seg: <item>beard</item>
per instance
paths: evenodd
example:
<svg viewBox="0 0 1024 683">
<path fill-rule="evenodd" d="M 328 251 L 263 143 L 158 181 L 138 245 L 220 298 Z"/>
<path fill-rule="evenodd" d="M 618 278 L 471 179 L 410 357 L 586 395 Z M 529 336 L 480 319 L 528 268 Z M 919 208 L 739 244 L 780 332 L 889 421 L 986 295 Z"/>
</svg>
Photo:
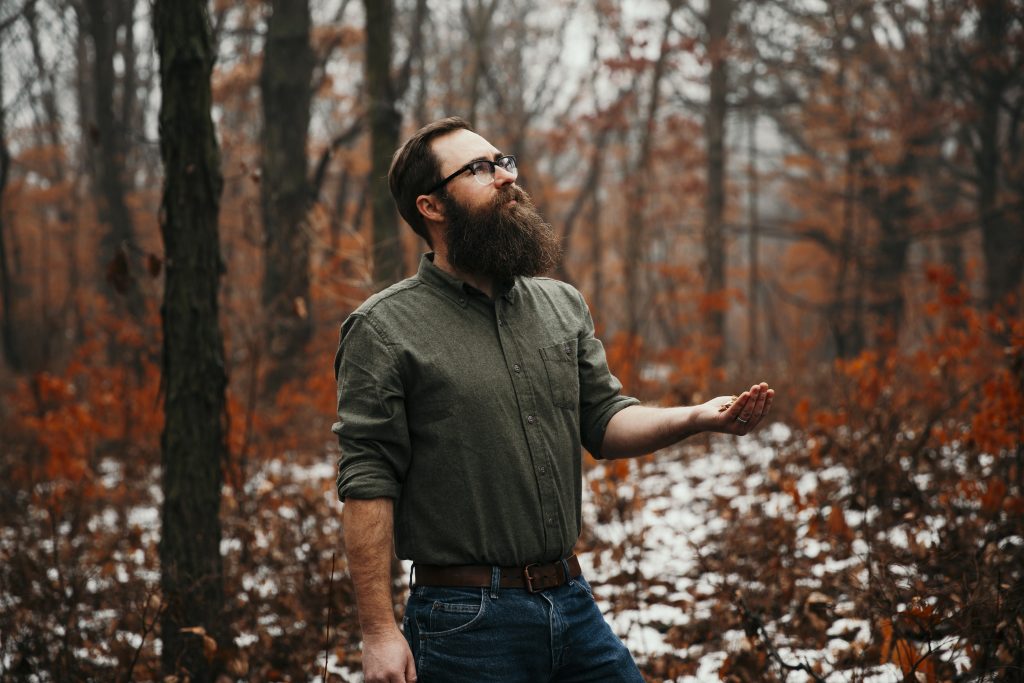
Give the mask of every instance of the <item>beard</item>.
<svg viewBox="0 0 1024 683">
<path fill-rule="evenodd" d="M 497 191 L 492 202 L 477 209 L 468 209 L 446 193 L 442 196 L 448 224 L 445 239 L 448 261 L 456 270 L 469 274 L 491 278 L 494 283 L 506 283 L 518 276 L 532 277 L 548 273 L 556 266 L 561 255 L 561 246 L 552 228 L 539 214 L 526 193 L 516 185 L 510 184 Z M 517 202 L 509 207 L 508 202 L 513 199 Z"/>
</svg>

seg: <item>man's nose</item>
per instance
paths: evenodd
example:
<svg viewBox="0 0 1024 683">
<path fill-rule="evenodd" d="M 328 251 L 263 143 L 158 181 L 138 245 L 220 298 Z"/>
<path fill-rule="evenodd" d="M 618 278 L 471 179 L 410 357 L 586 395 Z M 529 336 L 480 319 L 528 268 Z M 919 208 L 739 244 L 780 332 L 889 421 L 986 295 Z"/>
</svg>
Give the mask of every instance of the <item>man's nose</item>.
<svg viewBox="0 0 1024 683">
<path fill-rule="evenodd" d="M 504 168 L 496 165 L 494 172 L 494 183 L 495 187 L 499 188 L 505 185 L 511 184 L 516 181 L 517 176 Z"/>
</svg>

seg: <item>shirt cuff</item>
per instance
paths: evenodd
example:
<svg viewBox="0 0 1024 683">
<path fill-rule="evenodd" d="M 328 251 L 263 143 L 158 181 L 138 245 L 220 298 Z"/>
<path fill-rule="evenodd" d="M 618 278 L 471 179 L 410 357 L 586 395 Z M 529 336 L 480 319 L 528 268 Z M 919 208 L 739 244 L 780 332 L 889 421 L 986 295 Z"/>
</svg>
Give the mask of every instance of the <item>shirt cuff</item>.
<svg viewBox="0 0 1024 683">
<path fill-rule="evenodd" d="M 362 499 L 388 498 L 397 499 L 401 491 L 401 484 L 397 481 L 387 465 L 374 463 L 366 461 L 344 464 L 344 457 L 339 467 L 339 472 L 336 483 L 339 498 L 343 503 L 347 498 Z"/>
<path fill-rule="evenodd" d="M 583 444 L 595 459 L 602 459 L 601 452 L 607 426 L 613 416 L 626 407 L 640 404 L 640 400 L 630 396 L 620 396 L 606 408 L 587 433 L 581 435 Z"/>
</svg>

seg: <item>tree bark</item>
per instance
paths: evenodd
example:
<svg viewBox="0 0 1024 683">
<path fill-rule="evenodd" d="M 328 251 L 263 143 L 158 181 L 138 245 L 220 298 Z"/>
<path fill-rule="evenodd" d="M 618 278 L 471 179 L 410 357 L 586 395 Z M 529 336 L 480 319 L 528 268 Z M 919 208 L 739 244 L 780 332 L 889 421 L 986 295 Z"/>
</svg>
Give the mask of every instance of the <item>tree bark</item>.
<svg viewBox="0 0 1024 683">
<path fill-rule="evenodd" d="M 392 28 L 394 12 L 393 0 L 364 0 L 366 15 L 366 81 L 369 98 L 371 149 L 371 192 L 373 235 L 373 278 L 376 289 L 380 289 L 402 278 L 402 256 L 397 217 L 386 179 L 392 156 L 398 145 L 402 117 L 396 106 L 397 97 L 391 73 L 392 41 Z"/>
<path fill-rule="evenodd" d="M 265 394 L 273 395 L 286 379 L 302 367 L 302 350 L 312 335 L 313 327 L 310 313 L 310 236 L 307 220 L 312 198 L 312 188 L 307 172 L 306 144 L 310 117 L 311 82 L 315 59 L 310 44 L 310 12 L 308 0 L 271 0 L 272 14 L 269 19 L 261 75 L 262 104 L 264 117 L 262 143 L 261 204 L 265 238 L 264 275 L 262 285 L 262 300 L 266 322 L 266 338 L 271 366 L 264 387 Z"/>
<path fill-rule="evenodd" d="M 707 49 L 711 66 L 709 78 L 709 98 L 705 121 L 705 139 L 707 150 L 707 191 L 704 232 L 705 260 L 705 291 L 708 296 L 721 297 L 726 287 L 725 268 L 725 247 L 723 230 L 725 199 L 725 146 L 728 82 L 727 39 L 735 0 L 710 0 L 707 18 Z M 708 307 L 705 320 L 708 337 L 715 343 L 714 364 L 721 366 L 725 358 L 725 310 L 724 303 Z"/>
<path fill-rule="evenodd" d="M 0 319 L 0 337 L 2 341 L 4 357 L 9 368 L 16 372 L 22 369 L 23 364 L 17 345 L 13 312 L 13 283 L 9 270 L 6 244 L 4 203 L 3 198 L 7 183 L 11 159 L 6 138 L 6 110 L 4 106 L 4 43 L 0 39 L 0 296 L 2 296 L 2 319 Z"/>
<path fill-rule="evenodd" d="M 747 157 L 749 237 L 748 235 L 748 281 L 747 362 L 756 364 L 760 356 L 759 292 L 760 288 L 759 253 L 760 222 L 759 217 L 759 174 L 757 166 L 758 154 L 756 135 L 756 126 L 758 118 L 756 110 L 751 110 L 748 119 Z"/>
<path fill-rule="evenodd" d="M 498 5 L 497 0 L 475 0 L 475 7 L 470 7 L 469 0 L 463 0 L 461 10 L 464 26 L 467 33 L 469 46 L 471 50 L 469 80 L 468 85 L 467 120 L 474 129 L 477 124 L 481 85 L 488 67 L 487 59 L 493 49 L 490 39 L 494 15 Z"/>
<path fill-rule="evenodd" d="M 94 85 L 92 97 L 93 110 L 88 126 L 98 152 L 94 157 L 97 167 L 95 171 L 99 192 L 100 218 L 109 228 L 100 241 L 99 264 L 102 272 L 106 272 L 124 243 L 134 243 L 134 226 L 125 198 L 126 191 L 124 179 L 127 134 L 124 128 L 129 122 L 121 121 L 115 115 L 115 72 L 114 67 L 115 45 L 115 14 L 112 3 L 116 0 L 85 0 L 79 7 L 80 26 L 88 36 L 93 48 L 92 81 Z M 127 297 L 126 301 L 130 313 L 137 318 L 142 317 L 143 305 L 139 289 L 124 282 L 113 282 L 114 288 Z M 108 296 L 114 301 L 115 293 L 108 290 Z"/>
<path fill-rule="evenodd" d="M 978 144 L 975 153 L 977 180 L 977 209 L 982 230 L 983 251 L 985 260 L 985 297 L 988 308 L 995 308 L 1009 294 L 1021 285 L 1024 274 L 1024 241 L 1021 240 L 1019 218 L 999 210 L 1002 165 L 1000 157 L 1003 150 L 1000 132 L 1002 103 L 1011 84 L 1011 75 L 1004 64 L 1009 62 L 1007 39 L 1007 27 L 1011 22 L 1010 11 L 1005 0 L 988 0 L 980 3 L 980 15 L 977 27 L 977 44 L 980 50 L 974 61 L 981 65 L 977 76 L 980 83 L 976 100 L 978 119 L 976 125 Z"/>
<path fill-rule="evenodd" d="M 223 268 L 218 239 L 218 213 L 222 184 L 219 151 L 212 119 L 210 77 L 215 56 L 205 0 L 155 0 L 153 22 L 161 75 L 160 149 L 165 175 L 160 225 L 166 252 L 166 278 L 163 308 L 163 374 L 165 425 L 162 437 L 162 530 L 160 543 L 161 579 L 165 609 L 161 622 L 163 674 L 181 676 L 186 669 L 192 681 L 205 682 L 217 679 L 218 663 L 204 656 L 203 637 L 181 630 L 198 626 L 222 645 L 228 640 L 222 617 L 224 598 L 219 512 L 225 444 L 225 399 L 226 377 L 222 336 L 218 318 L 218 287 Z"/>
</svg>

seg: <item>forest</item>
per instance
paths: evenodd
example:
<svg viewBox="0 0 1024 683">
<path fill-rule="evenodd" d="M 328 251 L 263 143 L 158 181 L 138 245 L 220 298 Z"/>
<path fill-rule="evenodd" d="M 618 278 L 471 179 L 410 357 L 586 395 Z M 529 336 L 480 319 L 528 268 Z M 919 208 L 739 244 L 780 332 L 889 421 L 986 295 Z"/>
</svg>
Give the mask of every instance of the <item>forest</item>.
<svg viewBox="0 0 1024 683">
<path fill-rule="evenodd" d="M 577 549 L 603 612 L 651 681 L 1024 681 L 1024 1 L 1008 0 L 0 0 L 0 681 L 360 681 L 360 631 L 342 541 L 333 365 L 340 323 L 369 295 L 413 273 L 426 245 L 398 217 L 385 180 L 393 152 L 415 129 L 442 116 L 459 115 L 519 162 L 519 181 L 563 243 L 557 276 L 585 294 L 612 367 L 628 393 L 651 405 L 690 405 L 766 380 L 777 390 L 769 425 L 743 439 L 698 436 L 657 454 L 608 463 L 585 456 L 585 527 Z M 396 616 L 403 610 L 409 565 L 393 561 Z"/>
</svg>

